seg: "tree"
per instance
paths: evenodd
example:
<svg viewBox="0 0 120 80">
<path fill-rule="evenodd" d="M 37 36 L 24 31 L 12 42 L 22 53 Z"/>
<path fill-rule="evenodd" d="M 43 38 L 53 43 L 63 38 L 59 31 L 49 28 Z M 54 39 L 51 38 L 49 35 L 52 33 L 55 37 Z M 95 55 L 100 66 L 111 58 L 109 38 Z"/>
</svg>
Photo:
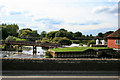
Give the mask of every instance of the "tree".
<svg viewBox="0 0 120 80">
<path fill-rule="evenodd" d="M 82 33 L 80 32 L 76 32 L 72 35 L 74 35 L 74 37 L 81 37 L 82 35 Z"/>
<path fill-rule="evenodd" d="M 8 36 L 5 41 L 16 41 L 16 39 L 12 36 Z"/>
<path fill-rule="evenodd" d="M 47 32 L 46 31 L 42 31 L 41 34 L 41 39 L 42 39 L 46 36 Z"/>
<path fill-rule="evenodd" d="M 58 31 L 55 35 L 55 37 L 66 37 L 66 32 L 64 31 Z"/>
<path fill-rule="evenodd" d="M 37 31 L 35 30 L 31 31 L 33 30 L 26 28 L 28 29 L 21 29 L 19 32 L 19 37 L 24 38 L 25 38 L 38 37 L 39 35 Z"/>
<path fill-rule="evenodd" d="M 18 34 L 19 26 L 16 24 L 10 24 L 12 25 L 7 25 L 6 28 L 8 35 L 12 36 L 16 36 L 17 38 Z"/>
<path fill-rule="evenodd" d="M 41 42 L 44 43 L 49 43 L 50 42 L 48 38 L 44 37 Z"/>
<path fill-rule="evenodd" d="M 113 33 L 115 31 L 109 31 L 105 33 L 104 36 L 104 40 L 108 41 L 107 40 L 107 36 Z"/>
<path fill-rule="evenodd" d="M 62 28 L 63 29 L 58 30 L 60 31 L 64 31 L 67 32 L 67 30 L 66 30 Z"/>
<path fill-rule="evenodd" d="M 55 36 L 55 34 L 59 31 L 52 31 L 47 34 L 47 38 L 50 38 L 48 39 L 52 38 L 52 40 Z"/>
<path fill-rule="evenodd" d="M 55 42 L 57 42 L 61 39 L 63 38 L 61 37 L 54 37 L 53 42 L 57 43 Z"/>
<path fill-rule="evenodd" d="M 2 23 L 2 26 L 6 26 L 6 24 L 4 23 Z"/>
<path fill-rule="evenodd" d="M 7 38 L 8 37 L 8 33 L 6 29 L 6 27 L 2 27 L 2 38 L 3 40 Z"/>
<path fill-rule="evenodd" d="M 104 36 L 105 37 L 106 37 L 114 32 L 115 31 L 109 31 L 105 33 Z"/>
<path fill-rule="evenodd" d="M 72 44 L 71 40 L 65 37 L 63 38 L 62 38 L 57 42 L 60 43 L 62 45 L 71 45 Z"/>
<path fill-rule="evenodd" d="M 98 32 L 98 37 L 99 37 L 103 38 L 104 36 L 104 35 L 101 31 L 99 34 Z"/>
<path fill-rule="evenodd" d="M 89 37 L 89 35 L 85 36 L 88 37 Z"/>
<path fill-rule="evenodd" d="M 66 32 L 66 37 L 70 39 L 72 39 L 73 35 L 69 32 Z"/>
</svg>

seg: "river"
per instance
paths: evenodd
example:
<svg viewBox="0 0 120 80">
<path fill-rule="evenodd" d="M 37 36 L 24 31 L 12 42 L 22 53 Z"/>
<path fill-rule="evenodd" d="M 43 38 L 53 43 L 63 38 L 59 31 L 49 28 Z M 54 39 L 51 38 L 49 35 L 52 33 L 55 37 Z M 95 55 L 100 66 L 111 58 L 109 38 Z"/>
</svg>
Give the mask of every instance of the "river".
<svg viewBox="0 0 120 80">
<path fill-rule="evenodd" d="M 4 51 L 0 52 L 3 54 L 0 54 L 0 56 L 4 57 L 5 58 L 45 58 L 45 51 L 48 51 L 44 49 L 41 48 L 43 47 L 37 47 L 37 54 L 35 55 L 33 55 L 33 47 L 31 46 L 24 46 L 23 48 L 23 52 L 22 53 L 24 54 L 11 54 L 14 53 L 19 53 L 16 51 Z"/>
</svg>

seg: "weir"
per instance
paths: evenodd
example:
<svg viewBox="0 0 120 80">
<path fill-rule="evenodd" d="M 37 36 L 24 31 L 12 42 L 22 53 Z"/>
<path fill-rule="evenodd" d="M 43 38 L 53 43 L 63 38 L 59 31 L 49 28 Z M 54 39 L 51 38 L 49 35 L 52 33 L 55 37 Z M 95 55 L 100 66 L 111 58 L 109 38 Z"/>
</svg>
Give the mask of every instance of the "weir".
<svg viewBox="0 0 120 80">
<path fill-rule="evenodd" d="M 59 44 L 55 43 L 46 43 L 42 44 L 44 43 L 40 43 L 29 41 L 2 41 L 2 44 L 11 45 L 18 45 L 18 53 L 21 53 L 22 51 L 22 46 L 33 46 L 33 55 L 36 55 L 37 53 L 37 46 L 42 47 L 51 47 L 56 48 L 60 46 Z"/>
</svg>

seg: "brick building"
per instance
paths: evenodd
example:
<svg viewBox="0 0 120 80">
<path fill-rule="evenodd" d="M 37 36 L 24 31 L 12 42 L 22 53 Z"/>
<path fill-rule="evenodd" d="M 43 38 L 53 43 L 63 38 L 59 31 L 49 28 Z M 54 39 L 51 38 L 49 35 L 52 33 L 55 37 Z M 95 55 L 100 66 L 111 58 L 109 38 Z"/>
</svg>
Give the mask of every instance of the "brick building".
<svg viewBox="0 0 120 80">
<path fill-rule="evenodd" d="M 107 46 L 116 50 L 120 50 L 120 27 L 118 30 L 107 36 L 108 40 L 108 45 Z"/>
</svg>

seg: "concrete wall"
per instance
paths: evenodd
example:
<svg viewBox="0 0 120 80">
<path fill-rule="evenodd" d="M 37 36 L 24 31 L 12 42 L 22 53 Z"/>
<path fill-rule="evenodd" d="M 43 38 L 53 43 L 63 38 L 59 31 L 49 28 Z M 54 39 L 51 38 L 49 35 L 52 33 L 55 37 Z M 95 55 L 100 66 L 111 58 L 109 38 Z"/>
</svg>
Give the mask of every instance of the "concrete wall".
<svg viewBox="0 0 120 80">
<path fill-rule="evenodd" d="M 2 66 L 3 70 L 35 70 L 39 71 L 37 70 L 44 71 L 52 71 L 50 70 L 55 71 L 119 71 L 120 67 L 119 64 L 120 66 L 120 60 L 114 59 L 116 60 L 108 59 L 110 60 L 104 59 L 54 59 L 50 58 L 46 59 L 17 59 L 13 58 L 15 59 L 4 58 L 3 60 L 2 58 Z"/>
</svg>

